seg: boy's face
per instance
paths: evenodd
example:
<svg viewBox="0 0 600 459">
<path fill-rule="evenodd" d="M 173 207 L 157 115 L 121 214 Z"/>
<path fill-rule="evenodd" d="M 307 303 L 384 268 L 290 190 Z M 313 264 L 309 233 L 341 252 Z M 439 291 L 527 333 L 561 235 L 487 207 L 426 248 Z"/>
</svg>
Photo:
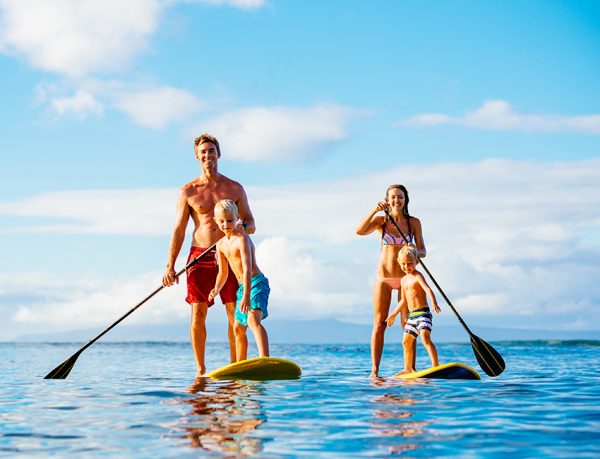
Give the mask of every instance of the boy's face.
<svg viewBox="0 0 600 459">
<path fill-rule="evenodd" d="M 398 261 L 403 272 L 407 273 L 405 274 L 410 274 L 415 271 L 416 265 L 416 261 L 411 257 L 407 255 L 403 255 L 399 257 Z"/>
<path fill-rule="evenodd" d="M 223 209 L 219 208 L 215 210 L 215 214 L 214 219 L 216 223 L 220 230 L 224 233 L 229 233 L 235 229 L 235 224 L 238 218 L 237 216 L 232 213 L 225 212 Z"/>
</svg>

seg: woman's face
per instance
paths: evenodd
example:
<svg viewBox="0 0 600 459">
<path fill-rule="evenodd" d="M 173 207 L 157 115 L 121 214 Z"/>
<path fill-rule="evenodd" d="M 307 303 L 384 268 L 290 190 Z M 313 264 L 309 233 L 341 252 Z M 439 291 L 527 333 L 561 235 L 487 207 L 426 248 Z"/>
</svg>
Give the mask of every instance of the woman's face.
<svg viewBox="0 0 600 459">
<path fill-rule="evenodd" d="M 403 192 L 401 189 L 393 188 L 388 191 L 387 198 L 387 202 L 392 209 L 396 209 L 400 211 L 404 208 L 405 204 L 405 197 Z"/>
</svg>

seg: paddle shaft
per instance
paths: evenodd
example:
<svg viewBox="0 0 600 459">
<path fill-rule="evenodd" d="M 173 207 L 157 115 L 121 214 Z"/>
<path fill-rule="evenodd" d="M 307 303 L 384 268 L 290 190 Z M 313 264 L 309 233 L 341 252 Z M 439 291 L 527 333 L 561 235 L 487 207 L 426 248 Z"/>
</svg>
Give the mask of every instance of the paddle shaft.
<svg viewBox="0 0 600 459">
<path fill-rule="evenodd" d="M 122 316 L 116 321 L 93 338 L 73 355 L 79 355 L 90 346 L 107 333 L 131 314 L 149 300 L 162 290 L 166 286 L 161 285 Z M 182 269 L 176 273 L 174 277 L 177 279 L 181 274 L 194 265 L 199 262 L 199 260 L 215 248 L 217 243 L 215 243 L 191 261 Z"/>
<path fill-rule="evenodd" d="M 471 331 L 459 314 L 441 287 L 437 282 L 420 257 L 417 256 L 418 261 L 445 300 L 452 310 L 458 319 L 461 324 L 470 336 L 473 337 L 475 336 Z M 388 211 L 386 209 L 385 213 L 387 218 L 406 242 L 408 244 L 410 243 L 409 239 L 404 234 Z"/>
</svg>

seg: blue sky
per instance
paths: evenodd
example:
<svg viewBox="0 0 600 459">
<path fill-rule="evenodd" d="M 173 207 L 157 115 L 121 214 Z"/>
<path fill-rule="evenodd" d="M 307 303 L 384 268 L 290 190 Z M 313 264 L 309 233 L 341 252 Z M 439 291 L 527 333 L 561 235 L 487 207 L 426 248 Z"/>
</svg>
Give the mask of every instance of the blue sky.
<svg viewBox="0 0 600 459">
<path fill-rule="evenodd" d="M 0 1 L 0 153 L 2 157 L 0 211 L 2 263 L 0 271 L 0 340 L 28 332 L 105 325 L 156 286 L 165 261 L 178 187 L 200 173 L 192 151 L 193 138 L 206 130 L 220 137 L 223 153 L 220 171 L 245 184 L 257 219 L 259 262 L 275 286 L 271 304 L 280 318 L 331 318 L 365 324 L 371 319 L 371 289 L 378 252 L 377 237 L 359 238 L 352 233 L 357 222 L 376 202 L 390 183 L 405 183 L 411 194 L 411 211 L 422 220 L 429 253 L 427 264 L 473 325 L 557 329 L 567 326 L 575 330 L 598 330 L 600 225 L 598 221 L 600 165 L 600 5 L 591 1 L 302 2 L 250 0 L 210 1 Z M 171 289 L 133 319 L 139 323 L 186 321 L 183 289 Z M 453 323 L 454 318 L 445 310 L 439 322 Z"/>
</svg>

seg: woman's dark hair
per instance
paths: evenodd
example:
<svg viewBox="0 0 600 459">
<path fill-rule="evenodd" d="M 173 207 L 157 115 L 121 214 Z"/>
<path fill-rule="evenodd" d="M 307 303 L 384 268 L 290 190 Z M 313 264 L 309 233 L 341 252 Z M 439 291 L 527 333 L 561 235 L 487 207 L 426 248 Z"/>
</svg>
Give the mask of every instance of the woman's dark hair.
<svg viewBox="0 0 600 459">
<path fill-rule="evenodd" d="M 403 192 L 405 199 L 404 206 L 402 212 L 407 221 L 408 227 L 408 236 L 410 240 L 412 233 L 410 222 L 410 215 L 408 209 L 409 197 L 408 192 L 405 186 L 400 184 L 394 184 L 389 186 L 386 192 L 386 201 L 390 190 L 397 189 L 401 190 Z"/>
</svg>

